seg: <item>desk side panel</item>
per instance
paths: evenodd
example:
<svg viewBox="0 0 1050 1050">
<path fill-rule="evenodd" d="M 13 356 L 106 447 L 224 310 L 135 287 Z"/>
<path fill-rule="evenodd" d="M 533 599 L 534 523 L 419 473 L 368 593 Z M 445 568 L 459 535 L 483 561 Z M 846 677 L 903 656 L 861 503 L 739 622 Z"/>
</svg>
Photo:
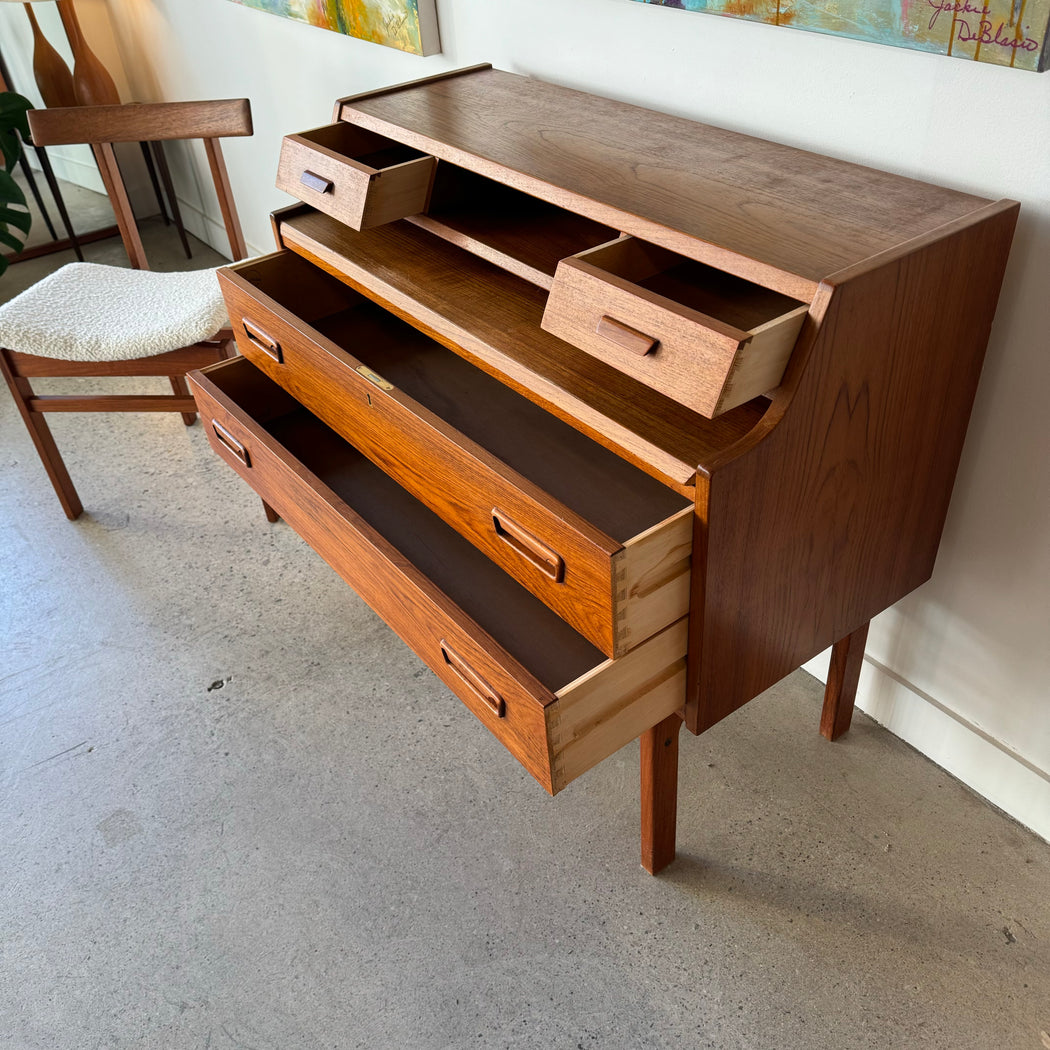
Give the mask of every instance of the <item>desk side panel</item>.
<svg viewBox="0 0 1050 1050">
<path fill-rule="evenodd" d="M 1016 204 L 1001 201 L 908 246 L 837 275 L 821 287 L 807 331 L 777 400 L 754 434 L 709 470 L 705 511 L 697 516 L 687 724 L 694 733 L 709 727 L 924 582 L 932 573 L 1018 212 Z"/>
</svg>

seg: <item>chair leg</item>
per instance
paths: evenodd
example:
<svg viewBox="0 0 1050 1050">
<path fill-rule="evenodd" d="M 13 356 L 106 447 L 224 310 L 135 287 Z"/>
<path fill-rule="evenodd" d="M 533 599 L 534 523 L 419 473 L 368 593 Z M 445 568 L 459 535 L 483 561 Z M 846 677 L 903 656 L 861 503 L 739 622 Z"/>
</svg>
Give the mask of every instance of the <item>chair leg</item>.
<svg viewBox="0 0 1050 1050">
<path fill-rule="evenodd" d="M 184 377 L 180 376 L 173 376 L 169 378 L 174 395 L 181 396 L 190 396 L 190 391 Z M 180 413 L 183 421 L 186 426 L 192 426 L 196 421 L 197 417 L 197 413 Z"/>
<path fill-rule="evenodd" d="M 155 141 L 149 144 L 156 159 L 158 171 L 166 192 L 172 220 L 176 227 L 186 258 L 192 258 L 192 253 L 178 203 L 166 157 L 163 141 Z"/>
<path fill-rule="evenodd" d="M 865 623 L 855 631 L 835 643 L 833 647 L 819 731 L 826 739 L 834 741 L 849 729 L 851 721 L 869 624 Z"/>
<path fill-rule="evenodd" d="M 265 501 L 261 501 L 263 506 L 267 521 L 271 523 L 276 523 L 280 521 L 280 515 Z"/>
<path fill-rule="evenodd" d="M 0 349 L 0 367 L 36 449 L 66 515 L 71 520 L 78 518 L 84 509 L 55 443 L 49 427 L 42 414 L 31 410 L 28 403 L 34 394 L 28 380 L 15 375 L 5 352 Z"/>
</svg>

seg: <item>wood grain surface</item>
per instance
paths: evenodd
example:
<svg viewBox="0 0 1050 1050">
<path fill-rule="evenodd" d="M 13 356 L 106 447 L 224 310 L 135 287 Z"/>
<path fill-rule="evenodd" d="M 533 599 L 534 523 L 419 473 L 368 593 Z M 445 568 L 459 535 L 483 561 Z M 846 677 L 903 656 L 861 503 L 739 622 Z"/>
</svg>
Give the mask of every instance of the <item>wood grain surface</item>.
<svg viewBox="0 0 1050 1050">
<path fill-rule="evenodd" d="M 782 315 L 766 318 L 752 330 L 741 330 L 720 317 L 722 300 L 712 294 L 707 314 L 679 303 L 592 263 L 599 253 L 586 253 L 560 262 L 542 320 L 542 328 L 710 419 L 779 385 L 807 309 L 790 299 L 792 307 Z M 738 305 L 734 313 L 746 314 Z"/>
<path fill-rule="evenodd" d="M 820 725 L 820 733 L 830 741 L 835 741 L 850 728 L 869 625 L 865 623 L 852 633 L 836 642 L 832 648 Z"/>
<path fill-rule="evenodd" d="M 621 654 L 628 639 L 642 640 L 634 615 L 636 605 L 647 623 L 663 614 L 662 626 L 687 613 L 688 601 L 669 589 L 675 607 L 666 610 L 651 594 L 660 571 L 634 567 L 644 553 L 639 545 L 623 545 L 644 532 L 651 547 L 676 547 L 680 526 L 662 518 L 681 514 L 686 501 L 343 285 L 343 309 L 313 322 L 336 341 L 301 320 L 316 313 L 311 287 L 325 301 L 335 298 L 332 279 L 296 256 L 271 256 L 219 274 L 244 355 L 576 628 L 609 656 Z M 561 558 L 562 570 L 554 577 L 507 534 L 519 528 Z M 688 554 L 673 557 L 679 574 L 688 573 Z M 614 563 L 633 585 L 621 588 L 614 577 Z M 312 285 L 293 276 L 299 268 L 316 274 Z M 262 285 L 281 298 L 276 301 L 260 289 Z M 497 509 L 506 527 L 495 527 Z M 259 345 L 262 333 L 271 345 Z M 659 566 L 660 554 L 648 555 Z"/>
<path fill-rule="evenodd" d="M 686 633 L 683 621 L 619 661 L 609 661 L 340 438 L 302 410 L 293 399 L 242 357 L 189 376 L 213 449 L 346 580 L 550 792 L 556 792 L 583 769 L 623 746 L 683 695 Z M 559 706 L 571 711 L 568 732 Z M 562 752 L 568 750 L 576 756 L 563 763 Z M 215 423 L 230 437 L 221 441 Z"/>
<path fill-rule="evenodd" d="M 676 844 L 679 738 L 682 722 L 680 714 L 675 712 L 640 736 L 641 832 L 641 865 L 650 874 L 657 874 L 674 859 Z"/>
<path fill-rule="evenodd" d="M 468 167 L 605 224 L 808 301 L 822 278 L 900 243 L 933 230 L 987 203 L 983 199 L 726 130 L 492 69 L 483 70 L 344 103 L 340 108 L 342 118 L 391 136 L 450 162 Z"/>
<path fill-rule="evenodd" d="M 760 398 L 711 421 L 539 329 L 545 301 L 543 291 L 511 274 L 404 222 L 358 234 L 319 212 L 292 209 L 277 222 L 281 243 L 351 285 L 505 384 L 683 495 L 692 496 L 696 467 L 746 434 L 758 421 L 769 404 Z"/>
<path fill-rule="evenodd" d="M 694 733 L 708 727 L 829 646 L 848 635 L 931 576 L 1017 215 L 1017 204 L 1005 200 L 986 207 L 932 235 L 830 278 L 814 302 L 815 323 L 808 331 L 769 415 L 750 437 L 709 468 L 699 488 L 691 630 L 691 677 L 687 724 Z"/>
<path fill-rule="evenodd" d="M 248 99 L 229 99 L 192 102 L 137 103 L 119 105 L 89 106 L 31 110 L 28 115 L 34 143 L 39 146 L 88 143 L 158 141 L 182 139 L 248 136 L 254 132 Z"/>
<path fill-rule="evenodd" d="M 299 134 L 287 135 L 282 142 L 276 182 L 277 187 L 359 231 L 422 211 L 426 206 L 436 165 L 434 158 L 361 128 L 343 123 L 337 123 Z"/>
<path fill-rule="evenodd" d="M 557 704 L 550 709 L 550 729 L 554 767 L 553 777 L 555 788 L 559 789 L 640 735 L 684 704 L 686 677 L 687 621 L 683 619 L 655 635 L 623 657 L 601 666 L 559 691 Z"/>
<path fill-rule="evenodd" d="M 615 230 L 512 188 L 450 164 L 441 164 L 438 168 L 426 213 L 409 217 L 409 221 L 545 289 L 551 288 L 558 261 L 607 241 L 616 235 Z"/>
</svg>

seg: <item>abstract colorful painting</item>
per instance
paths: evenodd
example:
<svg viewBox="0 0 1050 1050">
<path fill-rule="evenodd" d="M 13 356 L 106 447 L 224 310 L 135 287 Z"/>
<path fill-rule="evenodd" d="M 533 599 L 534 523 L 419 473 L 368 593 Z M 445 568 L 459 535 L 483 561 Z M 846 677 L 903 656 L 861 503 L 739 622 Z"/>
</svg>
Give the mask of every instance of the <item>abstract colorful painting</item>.
<svg viewBox="0 0 1050 1050">
<path fill-rule="evenodd" d="M 1050 45 L 1047 38 L 1050 25 L 1050 0 L 639 0 L 654 5 L 729 16 L 909 48 L 970 60 L 1041 72 L 1050 68 Z"/>
<path fill-rule="evenodd" d="M 233 0 L 242 5 L 419 55 L 430 55 L 440 51 L 435 0 Z"/>
</svg>

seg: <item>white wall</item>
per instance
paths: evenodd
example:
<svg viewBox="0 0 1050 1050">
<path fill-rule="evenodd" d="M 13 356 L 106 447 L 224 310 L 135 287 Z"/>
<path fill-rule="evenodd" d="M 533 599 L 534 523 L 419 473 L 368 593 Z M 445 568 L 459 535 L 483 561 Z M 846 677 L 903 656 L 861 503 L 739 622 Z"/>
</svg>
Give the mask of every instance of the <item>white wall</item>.
<svg viewBox="0 0 1050 1050">
<path fill-rule="evenodd" d="M 261 252 L 272 246 L 266 213 L 289 200 L 272 188 L 281 135 L 327 122 L 335 97 L 480 61 L 990 197 L 1012 197 L 1023 202 L 1019 228 L 934 579 L 873 624 L 859 705 L 1024 823 L 1050 839 L 1050 465 L 1044 403 L 1050 385 L 1050 76 L 618 0 L 438 0 L 444 54 L 423 60 L 218 0 L 109 0 L 133 91 L 143 100 L 248 95 L 254 104 L 256 136 L 226 146 L 248 242 Z"/>
</svg>

